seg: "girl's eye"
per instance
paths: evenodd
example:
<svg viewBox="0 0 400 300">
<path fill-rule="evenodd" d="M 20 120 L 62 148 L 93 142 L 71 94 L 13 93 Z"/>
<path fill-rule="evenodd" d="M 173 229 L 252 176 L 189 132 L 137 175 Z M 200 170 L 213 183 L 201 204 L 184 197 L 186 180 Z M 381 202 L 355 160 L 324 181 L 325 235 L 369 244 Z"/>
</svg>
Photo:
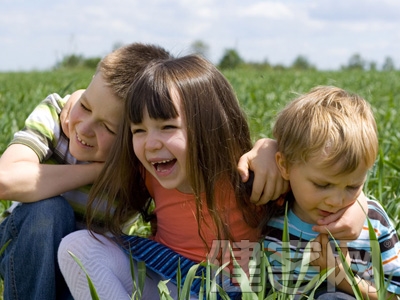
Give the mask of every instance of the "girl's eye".
<svg viewBox="0 0 400 300">
<path fill-rule="evenodd" d="M 132 134 L 135 134 L 144 132 L 144 130 L 139 128 L 132 128 L 131 130 Z"/>
<path fill-rule="evenodd" d="M 164 128 L 162 129 L 167 129 L 165 130 L 171 129 L 175 129 L 178 127 L 174 125 L 166 125 L 162 127 Z"/>
</svg>

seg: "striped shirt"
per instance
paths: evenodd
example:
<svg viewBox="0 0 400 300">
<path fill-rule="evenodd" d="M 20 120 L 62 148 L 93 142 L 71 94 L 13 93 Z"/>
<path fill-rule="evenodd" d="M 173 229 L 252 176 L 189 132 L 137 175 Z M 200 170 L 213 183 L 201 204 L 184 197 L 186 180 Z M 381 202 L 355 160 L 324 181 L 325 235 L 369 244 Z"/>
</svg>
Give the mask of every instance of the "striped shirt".
<svg viewBox="0 0 400 300">
<path fill-rule="evenodd" d="M 62 109 L 68 100 L 70 95 L 61 98 L 58 94 L 54 93 L 46 97 L 32 112 L 25 121 L 25 127 L 21 130 L 15 133 L 13 139 L 9 144 L 22 144 L 32 149 L 37 154 L 40 163 L 49 164 L 82 164 L 87 162 L 79 161 L 73 157 L 69 151 L 69 138 L 63 133 L 61 125 L 60 116 Z M 78 220 L 82 220 L 86 207 L 90 185 L 62 194 L 74 209 Z"/>
<path fill-rule="evenodd" d="M 282 283 L 282 267 L 285 263 L 284 259 L 290 260 L 292 276 L 291 278 L 294 283 L 302 271 L 305 276 L 304 285 L 315 276 L 320 274 L 319 267 L 308 267 L 305 272 L 301 267 L 301 259 L 307 250 L 306 246 L 308 242 L 320 234 L 312 230 L 313 224 L 306 223 L 301 220 L 290 210 L 288 213 L 288 221 L 289 241 L 291 242 L 286 245 L 282 243 L 283 230 L 284 224 L 284 216 L 276 217 L 270 220 L 268 231 L 264 241 L 264 249 L 272 267 L 275 281 Z M 368 200 L 368 218 L 376 234 L 380 249 L 383 267 L 385 283 L 389 292 L 396 294 L 400 294 L 400 243 L 395 229 L 387 214 L 379 203 L 372 200 Z M 366 220 L 360 235 L 356 240 L 347 242 L 347 248 L 351 261 L 351 268 L 355 274 L 361 278 L 373 282 L 371 249 L 368 226 L 368 221 Z M 290 249 L 290 253 L 282 251 L 283 248 Z M 329 242 L 333 245 L 333 241 Z"/>
</svg>

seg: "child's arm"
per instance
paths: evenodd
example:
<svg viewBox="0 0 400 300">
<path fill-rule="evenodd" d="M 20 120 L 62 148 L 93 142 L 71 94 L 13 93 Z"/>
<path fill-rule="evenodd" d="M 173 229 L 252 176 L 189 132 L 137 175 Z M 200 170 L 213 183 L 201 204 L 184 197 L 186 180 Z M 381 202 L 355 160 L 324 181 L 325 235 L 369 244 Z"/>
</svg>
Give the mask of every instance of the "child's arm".
<svg viewBox="0 0 400 300">
<path fill-rule="evenodd" d="M 321 234 L 312 242 L 313 247 L 311 248 L 318 249 L 311 253 L 311 265 L 319 267 L 321 271 L 327 269 L 336 268 L 328 277 L 328 281 L 342 291 L 351 295 L 355 294 L 345 274 L 345 267 L 338 256 L 334 256 L 330 242 L 327 234 Z M 378 296 L 377 291 L 372 282 L 366 280 L 358 277 L 356 277 L 357 286 L 362 294 L 364 299 L 378 300 Z M 340 248 L 346 259 L 346 263 L 350 266 L 351 261 L 348 252 L 346 243 L 340 244 Z M 386 297 L 388 299 L 396 299 L 391 292 L 387 292 Z"/>
<path fill-rule="evenodd" d="M 368 212 L 368 206 L 366 198 L 362 192 L 355 203 L 347 207 L 342 209 L 336 213 L 329 216 L 318 221 L 318 225 L 314 226 L 312 230 L 322 233 L 328 233 L 328 230 L 336 239 L 347 240 L 353 240 L 358 238 L 360 234 L 366 219 L 366 215 Z"/>
<path fill-rule="evenodd" d="M 30 148 L 21 144 L 11 144 L 0 158 L 0 199 L 7 200 L 13 200 L 23 202 L 32 202 L 47 198 L 94 182 L 101 170 L 103 165 L 102 163 L 95 163 L 80 165 L 54 165 L 40 164 L 36 153 Z"/>
<path fill-rule="evenodd" d="M 252 150 L 244 154 L 240 159 L 238 165 L 238 170 L 241 175 L 243 182 L 246 182 L 249 178 L 249 169 L 255 173 L 252 191 L 250 200 L 259 205 L 264 204 L 272 200 L 279 198 L 280 195 L 288 191 L 288 182 L 282 178 L 278 168 L 277 167 L 275 159 L 275 155 L 277 151 L 277 144 L 275 140 L 264 138 L 266 139 L 261 139 L 256 142 Z"/>
</svg>

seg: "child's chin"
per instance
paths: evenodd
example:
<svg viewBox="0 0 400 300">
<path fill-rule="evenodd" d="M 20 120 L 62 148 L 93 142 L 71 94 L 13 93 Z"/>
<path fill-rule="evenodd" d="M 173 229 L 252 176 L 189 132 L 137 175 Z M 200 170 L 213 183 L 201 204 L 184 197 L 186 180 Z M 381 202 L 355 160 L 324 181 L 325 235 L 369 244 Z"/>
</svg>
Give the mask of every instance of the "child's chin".
<svg viewBox="0 0 400 300">
<path fill-rule="evenodd" d="M 299 219 L 305 223 L 312 224 L 316 224 L 318 219 L 321 219 L 321 217 L 319 218 L 316 217 L 318 216 L 314 216 L 310 214 L 296 214 Z"/>
<path fill-rule="evenodd" d="M 82 151 L 75 151 L 77 150 L 72 148 L 74 147 L 70 147 L 70 152 L 73 157 L 79 161 L 87 161 L 91 162 L 93 161 L 97 161 L 97 160 L 93 155 L 89 155 L 86 153 L 82 153 Z"/>
</svg>

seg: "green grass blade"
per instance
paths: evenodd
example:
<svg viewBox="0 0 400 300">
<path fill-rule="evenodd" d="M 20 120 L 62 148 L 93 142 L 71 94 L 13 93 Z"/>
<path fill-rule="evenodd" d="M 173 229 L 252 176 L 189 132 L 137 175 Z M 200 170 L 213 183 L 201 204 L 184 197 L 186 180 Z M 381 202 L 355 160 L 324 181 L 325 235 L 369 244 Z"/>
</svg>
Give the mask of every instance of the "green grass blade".
<svg viewBox="0 0 400 300">
<path fill-rule="evenodd" d="M 311 244 L 314 241 L 309 241 L 304 249 L 299 272 L 299 276 L 297 277 L 294 292 L 298 294 L 301 287 L 302 289 L 302 293 L 307 293 L 312 289 L 315 291 L 325 280 L 327 277 L 325 269 L 318 275 L 314 276 L 305 287 L 300 286 L 304 283 L 305 277 L 310 267 L 312 249 Z M 328 275 L 333 272 L 333 270 L 329 270 Z"/>
<path fill-rule="evenodd" d="M 378 176 L 379 174 L 378 181 L 378 199 L 384 199 L 383 194 L 383 188 L 385 179 L 384 174 L 384 154 L 382 148 L 379 148 L 379 158 L 377 162 L 378 164 L 378 169 L 379 171 Z"/>
<path fill-rule="evenodd" d="M 210 283 L 210 289 L 208 293 L 207 294 L 207 299 L 210 300 L 217 300 L 217 293 L 213 292 L 219 290 L 219 287 L 217 283 L 217 278 L 219 277 L 220 273 L 222 273 L 224 268 L 226 268 L 229 264 L 229 262 L 226 263 L 216 269 L 214 273 L 214 276 Z M 223 290 L 219 292 L 223 295 L 227 295 L 226 294 Z M 211 271 L 212 265 L 208 263 Z M 211 278 L 210 276 L 209 280 Z"/>
<path fill-rule="evenodd" d="M 180 263 L 180 257 L 178 260 L 177 275 L 176 274 L 177 285 L 177 298 L 180 299 L 181 297 L 181 289 L 182 277 Z"/>
<path fill-rule="evenodd" d="M 271 285 L 271 289 L 274 294 L 277 290 L 277 286 L 276 288 L 277 280 L 276 282 L 273 276 L 273 271 L 268 258 L 266 255 L 265 251 L 264 250 L 265 262 L 267 273 L 267 277 Z"/>
<path fill-rule="evenodd" d="M 288 224 L 287 212 L 288 208 L 288 204 L 286 202 L 283 231 L 282 242 L 282 283 L 283 281 L 282 288 L 282 293 L 289 296 L 291 293 L 289 285 L 290 285 L 291 270 L 292 270 L 290 247 L 289 233 Z"/>
<path fill-rule="evenodd" d="M 131 297 L 131 299 L 135 299 L 139 300 L 142 298 L 144 287 L 146 276 L 146 266 L 144 262 L 142 261 L 137 262 L 137 270 L 138 274 L 136 279 L 133 256 L 132 258 L 131 254 L 129 257 L 130 265 L 130 269 L 133 286 L 133 291 L 134 291 Z"/>
<path fill-rule="evenodd" d="M 400 166 L 394 163 L 393 162 L 386 159 L 385 158 L 384 163 L 387 165 L 398 172 L 400 172 Z"/>
<path fill-rule="evenodd" d="M 322 270 L 320 275 L 314 276 L 305 287 L 303 291 L 305 293 L 309 293 L 307 292 L 311 290 L 311 292 L 308 297 L 310 298 L 308 299 L 313 299 L 314 297 L 314 295 L 317 289 L 328 277 L 328 276 L 336 269 L 332 268 L 329 270 Z"/>
<path fill-rule="evenodd" d="M 138 292 L 136 280 L 135 276 L 134 265 L 133 259 L 131 255 L 129 256 L 130 266 L 131 277 L 133 285 L 133 291 L 134 291 L 131 297 L 131 299 L 140 299 L 141 297 L 141 296 L 140 292 Z"/>
<path fill-rule="evenodd" d="M 219 296 L 222 300 L 230 300 L 230 298 L 226 292 L 224 291 L 222 287 L 218 286 L 217 285 Z M 200 297 L 199 299 L 201 299 Z M 242 299 L 244 299 L 243 297 Z"/>
<path fill-rule="evenodd" d="M 311 243 L 313 241 L 309 241 L 311 242 L 308 242 L 303 252 L 303 256 L 301 262 L 299 273 L 299 275 L 296 280 L 295 289 L 296 293 L 299 290 L 300 286 L 303 282 L 304 279 L 307 272 L 310 267 L 309 265 L 311 260 L 311 252 L 312 254 Z"/>
<path fill-rule="evenodd" d="M 204 272 L 202 272 L 201 275 L 201 284 L 199 292 L 199 299 L 204 299 L 205 290 L 204 292 L 205 279 Z"/>
<path fill-rule="evenodd" d="M 249 274 L 251 281 L 251 286 L 256 286 L 257 290 L 256 292 L 258 300 L 264 300 L 266 288 L 266 284 L 267 276 L 266 272 L 267 268 L 266 261 L 266 256 L 264 250 L 264 246 L 262 242 L 258 244 L 258 246 L 253 249 L 252 257 L 249 261 Z M 257 273 L 259 269 L 259 274 Z"/>
<path fill-rule="evenodd" d="M 367 218 L 369 234 L 370 244 L 371 248 L 372 262 L 374 281 L 378 296 L 379 299 L 386 299 L 386 291 L 385 286 L 383 266 L 380 248 L 379 242 L 376 236 L 375 231 L 371 223 L 369 218 Z"/>
<path fill-rule="evenodd" d="M 86 276 L 88 283 L 92 300 L 100 300 L 100 299 L 95 288 L 93 283 L 89 275 L 81 262 L 72 252 L 68 251 L 68 252 L 84 272 L 86 275 Z"/>
<path fill-rule="evenodd" d="M 211 268 L 210 263 L 207 259 L 207 263 L 205 267 L 206 269 L 206 297 L 209 297 L 211 290 Z"/>
<path fill-rule="evenodd" d="M 137 261 L 138 271 L 138 283 L 140 294 L 141 295 L 143 295 L 143 292 L 146 279 L 146 266 L 145 262 L 141 261 L 139 261 L 138 263 Z M 141 300 L 141 297 L 140 298 Z"/>
<path fill-rule="evenodd" d="M 350 284 L 354 293 L 354 295 L 356 299 L 363 300 L 363 297 L 358 285 L 358 283 L 351 268 L 347 262 L 345 257 L 342 252 L 341 249 L 334 238 L 333 238 L 332 234 L 328 231 L 329 234 L 333 240 L 334 243 L 339 255 L 339 257 L 344 268 L 345 274 L 347 278 L 350 282 Z"/>
<path fill-rule="evenodd" d="M 250 281 L 247 275 L 241 267 L 237 262 L 233 254 L 232 249 L 231 250 L 231 256 L 232 254 L 234 268 L 239 271 L 239 275 L 237 278 L 239 284 L 241 289 L 242 295 L 242 300 L 258 300 L 257 294 L 253 292 L 251 288 Z"/>
<path fill-rule="evenodd" d="M 12 240 L 11 239 L 9 240 L 1 247 L 0 251 L 0 255 L 2 255 L 5 250 Z"/>
<path fill-rule="evenodd" d="M 196 275 L 195 275 L 200 264 L 196 264 L 190 268 L 187 274 L 181 291 L 180 298 L 177 299 L 188 299 L 190 296 L 190 288 L 193 282 L 193 281 L 196 277 Z"/>
<path fill-rule="evenodd" d="M 169 281 L 170 280 L 166 280 L 164 281 L 160 281 L 157 286 L 158 288 L 159 293 L 160 297 L 160 300 L 175 300 L 170 296 L 169 292 L 169 288 L 168 290 L 167 284 Z"/>
</svg>

